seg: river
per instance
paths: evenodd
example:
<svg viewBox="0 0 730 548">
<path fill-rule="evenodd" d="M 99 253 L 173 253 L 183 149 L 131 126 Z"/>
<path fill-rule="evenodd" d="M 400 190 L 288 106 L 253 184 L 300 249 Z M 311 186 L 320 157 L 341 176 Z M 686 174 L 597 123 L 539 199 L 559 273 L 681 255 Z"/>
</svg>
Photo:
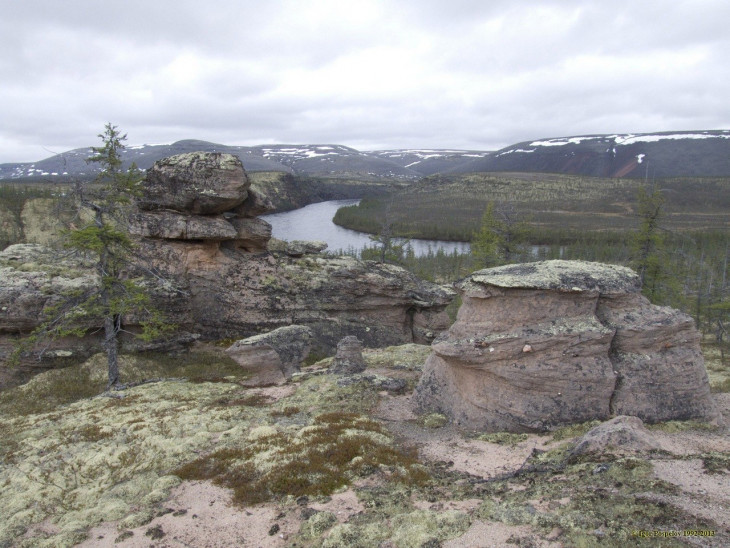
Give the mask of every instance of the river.
<svg viewBox="0 0 730 548">
<path fill-rule="evenodd" d="M 327 242 L 329 251 L 333 253 L 340 251 L 359 251 L 365 247 L 374 245 L 368 234 L 343 228 L 334 224 L 332 220 L 336 212 L 340 207 L 357 204 L 359 200 L 335 200 L 311 204 L 302 208 L 282 213 L 267 215 L 260 217 L 272 225 L 272 236 L 277 239 L 288 240 L 318 240 Z M 449 254 L 456 250 L 463 253 L 469 252 L 469 243 L 432 240 L 411 239 L 410 243 L 416 256 L 428 255 L 429 249 L 435 252 L 440 248 Z"/>
</svg>

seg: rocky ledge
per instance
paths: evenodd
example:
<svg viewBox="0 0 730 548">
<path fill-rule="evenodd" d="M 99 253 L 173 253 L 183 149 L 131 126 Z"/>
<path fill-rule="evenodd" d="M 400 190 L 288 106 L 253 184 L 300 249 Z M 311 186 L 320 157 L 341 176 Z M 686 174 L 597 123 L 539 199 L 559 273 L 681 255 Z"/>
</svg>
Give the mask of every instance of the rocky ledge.
<svg viewBox="0 0 730 548">
<path fill-rule="evenodd" d="M 640 292 L 639 277 L 629 268 L 577 261 L 549 261 L 480 270 L 457 284 L 463 300 L 456 322 L 445 335 L 434 342 L 415 396 L 421 410 L 443 412 L 460 425 L 478 430 L 524 432 L 545 430 L 561 425 L 597 419 L 604 420 L 613 415 L 632 415 L 648 422 L 694 419 L 721 420 L 712 398 L 700 346 L 700 336 L 689 316 L 677 310 L 652 305 Z"/>
</svg>

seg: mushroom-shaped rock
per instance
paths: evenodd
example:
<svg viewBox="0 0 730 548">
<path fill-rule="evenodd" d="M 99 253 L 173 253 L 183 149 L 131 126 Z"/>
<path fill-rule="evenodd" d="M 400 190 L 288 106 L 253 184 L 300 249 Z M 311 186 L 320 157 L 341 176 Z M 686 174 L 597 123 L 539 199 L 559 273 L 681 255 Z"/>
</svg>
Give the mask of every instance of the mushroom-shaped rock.
<svg viewBox="0 0 730 548">
<path fill-rule="evenodd" d="M 241 205 L 247 197 L 247 193 L 250 183 L 239 158 L 230 154 L 202 152 L 192 152 L 158 160 L 148 171 L 143 182 L 143 192 L 137 203 L 139 208 L 143 210 L 169 209 L 197 215 L 206 215 L 222 213 Z"/>
<path fill-rule="evenodd" d="M 603 420 L 616 413 L 635 415 L 649 422 L 674 419 L 721 420 L 711 397 L 697 332 L 688 316 L 676 310 L 654 306 L 641 295 L 638 276 L 629 268 L 577 261 L 548 261 L 486 269 L 475 273 L 458 284 L 464 302 L 447 334 L 434 342 L 415 395 L 418 406 L 424 411 L 436 411 L 449 415 L 458 425 L 486 431 L 538 431 L 561 425 L 596 419 Z"/>
<path fill-rule="evenodd" d="M 231 345 L 226 351 L 231 357 L 235 361 L 246 370 L 252 372 L 254 376 L 243 384 L 250 386 L 263 386 L 275 384 L 282 384 L 291 377 L 293 373 L 299 371 L 301 363 L 308 355 L 311 347 L 312 333 L 311 328 L 295 325 L 276 329 L 270 332 L 240 340 Z"/>
<path fill-rule="evenodd" d="M 336 355 L 330 368 L 330 372 L 337 374 L 353 374 L 363 372 L 367 367 L 362 355 L 362 342 L 355 336 L 345 336 L 337 345 Z"/>
</svg>

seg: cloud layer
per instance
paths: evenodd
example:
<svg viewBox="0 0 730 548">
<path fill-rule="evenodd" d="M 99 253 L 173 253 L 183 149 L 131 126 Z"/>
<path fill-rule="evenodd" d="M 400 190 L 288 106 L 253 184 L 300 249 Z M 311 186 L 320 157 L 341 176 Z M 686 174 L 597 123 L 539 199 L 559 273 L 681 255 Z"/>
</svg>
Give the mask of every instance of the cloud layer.
<svg viewBox="0 0 730 548">
<path fill-rule="evenodd" d="M 338 0 L 209 1 L 174 0 L 103 2 L 93 0 L 3 1 L 0 49 L 0 162 L 37 160 L 67 149 L 94 144 L 105 122 L 112 121 L 128 134 L 130 143 L 170 142 L 188 137 L 241 145 L 269 143 L 339 143 L 362 149 L 421 147 L 493 149 L 523 140 L 574 134 L 730 128 L 730 35 L 726 29 L 730 6 L 725 0 L 588 2 L 577 0 L 472 1 L 407 0 L 343 2 Z"/>
</svg>

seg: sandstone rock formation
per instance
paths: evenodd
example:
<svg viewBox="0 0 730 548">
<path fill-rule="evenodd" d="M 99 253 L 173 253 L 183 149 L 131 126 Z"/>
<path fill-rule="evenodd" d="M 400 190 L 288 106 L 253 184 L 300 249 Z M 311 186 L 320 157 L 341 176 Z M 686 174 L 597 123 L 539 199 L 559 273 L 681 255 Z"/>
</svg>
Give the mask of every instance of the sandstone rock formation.
<svg viewBox="0 0 730 548">
<path fill-rule="evenodd" d="M 50 368 L 61 366 L 70 360 L 77 360 L 97 352 L 99 348 L 98 334 L 90 334 L 83 338 L 70 337 L 50 342 L 42 356 L 35 355 L 11 367 L 4 366 L 6 359 L 14 349 L 13 344 L 21 336 L 29 333 L 44 321 L 46 311 L 58 304 L 65 293 L 92 291 L 98 286 L 97 277 L 92 264 L 87 264 L 75 257 L 59 255 L 58 251 L 36 244 L 14 244 L 0 252 L 0 389 L 24 382 L 34 374 Z M 162 284 L 152 284 L 150 288 L 153 301 L 159 308 L 164 309 L 177 325 L 177 331 L 163 340 L 149 343 L 141 343 L 127 335 L 139 328 L 139 320 L 131 316 L 125 318 L 125 331 L 120 338 L 123 351 L 162 349 L 172 349 L 191 342 L 196 338 L 189 330 L 193 327 L 189 301 Z"/>
<path fill-rule="evenodd" d="M 293 324 L 310 326 L 315 334 L 315 346 L 318 351 L 332 352 L 343 336 L 354 335 L 368 347 L 386 346 L 411 342 L 430 343 L 436 335 L 448 327 L 449 321 L 445 308 L 453 298 L 453 291 L 420 279 L 400 267 L 355 259 L 347 256 L 327 257 L 306 255 L 301 258 L 259 253 L 248 253 L 226 247 L 216 248 L 200 242 L 149 240 L 144 243 L 147 255 L 154 258 L 155 264 L 171 278 L 183 282 L 191 297 L 190 301 L 197 330 L 206 339 L 238 338 Z"/>
<path fill-rule="evenodd" d="M 351 374 L 360 373 L 365 370 L 367 366 L 362 355 L 362 343 L 354 336 L 346 336 L 337 345 L 336 355 L 330 368 L 330 372 L 337 374 Z"/>
<path fill-rule="evenodd" d="M 237 157 L 227 154 L 194 152 L 160 160 L 147 172 L 143 185 L 143 193 L 136 203 L 140 210 L 130 216 L 130 232 L 142 238 L 172 240 L 202 241 L 209 242 L 209 247 L 216 249 L 225 241 L 225 246 L 251 252 L 265 251 L 271 235 L 271 226 L 264 220 L 255 218 L 258 213 L 268 211 L 271 206 L 271 202 L 257 192 L 249 192 L 250 183 L 241 162 Z"/>
<path fill-rule="evenodd" d="M 249 386 L 265 386 L 275 384 L 281 384 L 291 378 L 292 374 L 299 371 L 302 361 L 306 359 L 311 348 L 312 331 L 304 326 L 293 325 L 276 329 L 270 332 L 240 340 L 231 345 L 226 351 L 231 357 L 235 361 L 246 370 L 252 372 L 254 376 L 243 384 Z"/>
<path fill-rule="evenodd" d="M 322 241 L 307 241 L 295 240 L 288 243 L 284 251 L 288 255 L 294 257 L 300 257 L 306 254 L 315 254 L 320 253 L 328 247 L 327 243 Z"/>
<path fill-rule="evenodd" d="M 206 199 L 219 191 L 220 186 L 209 183 L 206 177 L 225 181 L 227 189 L 236 179 L 238 189 L 246 187 L 246 176 L 227 155 L 195 153 L 160 161 L 150 170 L 144 182 L 145 192 L 138 206 L 144 210 L 132 216 L 132 232 L 142 238 L 142 247 L 159 269 L 178 281 L 183 280 L 190 293 L 195 324 L 202 335 L 208 338 L 234 338 L 293 324 L 309 325 L 315 332 L 317 349 L 331 351 L 343 336 L 354 335 L 370 347 L 409 342 L 430 342 L 436 334 L 449 325 L 444 309 L 453 296 L 449 291 L 421 280 L 399 267 L 362 262 L 348 257 L 326 258 L 315 256 L 326 248 L 326 243 L 297 241 L 281 245 L 282 256 L 266 254 L 271 236 L 271 225 L 253 216 L 270 208 L 270 201 L 249 189 L 244 199 L 229 209 L 202 207 Z M 182 198 L 164 198 L 179 192 Z M 167 206 L 177 211 L 159 210 Z"/>
<path fill-rule="evenodd" d="M 320 242 L 296 242 L 294 257 L 285 246 L 280 253 L 268 251 L 272 226 L 254 215 L 267 211 L 271 204 L 263 195 L 248 190 L 247 179 L 238 159 L 219 154 L 192 153 L 158 162 L 144 181 L 145 193 L 130 218 L 130 232 L 137 237 L 139 253 L 147 258 L 148 264 L 173 282 L 187 296 L 160 294 L 156 304 L 180 330 L 181 340 L 191 340 L 191 333 L 209 340 L 247 337 L 293 324 L 309 326 L 314 334 L 313 344 L 318 351 L 330 353 L 344 336 L 355 335 L 367 346 L 374 347 L 414 342 L 429 343 L 450 321 L 444 310 L 453 297 L 453 291 L 419 279 L 400 267 L 360 261 L 350 257 L 329 258 L 318 255 L 326 246 Z M 43 313 L 69 283 L 96 283 L 88 265 L 66 264 L 54 254 L 35 245 L 32 258 L 13 245 L 0 260 L 0 305 L 0 388 L 17 382 L 19 376 L 3 374 L 3 363 L 11 348 L 11 340 L 32 330 L 42 321 Z M 78 354 L 82 340 L 59 341 L 60 349 Z M 134 330 L 134 318 L 125 318 L 125 326 Z M 87 347 L 98 345 L 99 340 L 89 340 Z M 42 367 L 54 367 L 48 361 Z"/>
<path fill-rule="evenodd" d="M 622 267 L 575 261 L 550 261 L 480 270 L 458 284 L 463 300 L 456 321 L 445 336 L 435 340 L 415 397 L 420 409 L 443 412 L 464 427 L 487 431 L 540 431 L 564 424 L 607 418 L 614 414 L 635 415 L 648 422 L 676 419 L 716 420 L 719 416 L 711 396 L 696 329 L 688 316 L 670 308 L 653 306 L 640 294 L 639 279 L 633 271 Z"/>
<path fill-rule="evenodd" d="M 234 213 L 241 217 L 247 218 L 251 218 L 266 214 L 274 211 L 275 207 L 270 198 L 263 193 L 252 187 L 249 187 L 247 191 L 247 198 L 243 203 L 231 210 Z"/>
</svg>

